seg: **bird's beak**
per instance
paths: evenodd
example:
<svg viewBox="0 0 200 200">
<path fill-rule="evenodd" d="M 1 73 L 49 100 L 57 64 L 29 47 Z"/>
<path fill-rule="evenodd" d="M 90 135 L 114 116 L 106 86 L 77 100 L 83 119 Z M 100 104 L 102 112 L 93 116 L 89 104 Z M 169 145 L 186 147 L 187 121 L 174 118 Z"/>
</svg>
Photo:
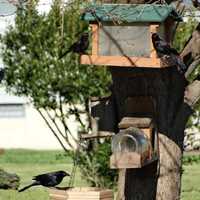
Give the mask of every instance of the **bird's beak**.
<svg viewBox="0 0 200 200">
<path fill-rule="evenodd" d="M 71 173 L 70 175 L 67 171 L 65 176 L 71 176 Z"/>
</svg>

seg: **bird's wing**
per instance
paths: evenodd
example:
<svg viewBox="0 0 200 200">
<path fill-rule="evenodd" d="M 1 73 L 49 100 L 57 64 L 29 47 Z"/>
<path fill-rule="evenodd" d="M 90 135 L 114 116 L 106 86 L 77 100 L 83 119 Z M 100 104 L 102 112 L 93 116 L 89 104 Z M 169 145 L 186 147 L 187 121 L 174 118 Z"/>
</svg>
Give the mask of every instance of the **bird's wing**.
<svg viewBox="0 0 200 200">
<path fill-rule="evenodd" d="M 52 173 L 43 174 L 33 177 L 33 180 L 35 180 L 39 182 L 40 182 L 41 185 L 46 186 L 53 186 L 57 184 L 57 180 L 56 175 L 53 171 Z"/>
<path fill-rule="evenodd" d="M 174 48 L 170 47 L 170 52 L 175 55 L 179 56 L 179 55 L 178 51 Z"/>
<path fill-rule="evenodd" d="M 163 41 L 160 42 L 163 47 L 168 51 L 171 53 L 176 54 L 174 55 L 179 55 L 179 54 L 176 49 L 171 47 L 167 42 Z"/>
<path fill-rule="evenodd" d="M 36 176 L 34 176 L 32 180 L 40 181 L 41 180 L 50 178 L 49 177 L 49 173 L 45 174 L 41 174 Z"/>
<path fill-rule="evenodd" d="M 172 48 L 168 43 L 162 40 L 160 41 L 155 41 L 155 46 L 156 46 L 158 51 L 162 51 L 162 53 L 167 54 L 172 54 L 179 55 L 179 54 L 176 49 Z"/>
<path fill-rule="evenodd" d="M 179 56 L 173 55 L 171 55 L 171 57 L 177 67 L 178 71 L 182 74 L 183 74 L 187 71 L 187 67 Z"/>
</svg>

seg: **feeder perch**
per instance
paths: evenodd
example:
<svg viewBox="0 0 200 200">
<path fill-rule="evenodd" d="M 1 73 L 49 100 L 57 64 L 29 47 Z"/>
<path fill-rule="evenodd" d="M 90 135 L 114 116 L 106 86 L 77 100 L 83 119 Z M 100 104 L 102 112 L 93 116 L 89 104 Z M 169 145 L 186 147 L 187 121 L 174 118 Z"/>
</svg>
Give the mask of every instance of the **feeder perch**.
<svg viewBox="0 0 200 200">
<path fill-rule="evenodd" d="M 79 188 L 74 188 L 66 190 L 52 189 L 49 190 L 50 196 L 50 200 L 113 200 L 113 194 L 112 190 L 96 188 L 88 187 L 81 188 L 83 187 Z"/>
<path fill-rule="evenodd" d="M 85 133 L 81 134 L 81 138 L 87 140 L 87 139 L 102 138 L 111 137 L 115 135 L 115 133 L 113 132 L 99 131 L 97 133 L 93 133 L 89 134 Z"/>
<path fill-rule="evenodd" d="M 156 160 L 157 160 L 157 151 L 155 151 L 154 142 L 154 140 L 152 144 L 152 134 L 146 133 L 142 130 L 138 128 L 132 127 L 129 128 L 121 131 L 113 137 L 112 144 L 112 153 L 110 160 L 110 167 L 113 168 L 120 168 L 118 169 L 127 168 L 140 168 Z"/>
<path fill-rule="evenodd" d="M 175 11 L 171 6 L 167 5 L 145 4 L 133 5 L 135 4 L 100 4 L 96 5 L 92 5 L 88 7 L 82 17 L 82 19 L 89 22 L 92 30 L 92 51 L 91 55 L 81 55 L 81 64 L 115 66 L 128 67 L 140 67 L 159 68 L 168 66 L 162 64 L 162 60 L 158 58 L 155 50 L 153 47 L 151 39 L 151 33 L 158 32 L 166 41 L 171 42 L 171 38 L 173 27 L 175 21 L 180 21 L 181 18 L 174 15 Z"/>
</svg>

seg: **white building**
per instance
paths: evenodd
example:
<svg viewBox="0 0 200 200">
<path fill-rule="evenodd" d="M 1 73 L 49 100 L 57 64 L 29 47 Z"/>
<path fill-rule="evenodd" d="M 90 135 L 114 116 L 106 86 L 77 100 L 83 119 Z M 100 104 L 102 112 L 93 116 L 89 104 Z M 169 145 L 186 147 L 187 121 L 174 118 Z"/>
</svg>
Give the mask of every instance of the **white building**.
<svg viewBox="0 0 200 200">
<path fill-rule="evenodd" d="M 0 148 L 14 148 L 37 149 L 62 149 L 59 143 L 40 115 L 34 107 L 25 100 L 27 99 L 16 97 L 17 96 L 8 95 L 4 90 L 0 90 Z M 68 121 L 70 124 L 70 129 L 74 135 L 77 133 L 77 124 L 73 118 Z"/>
<path fill-rule="evenodd" d="M 26 99 L 14 96 L 7 94 L 3 88 L 0 88 L 0 148 L 16 148 L 39 149 L 62 149 L 59 143 L 55 137 L 42 118 L 33 106 L 28 103 Z M 0 5 L 0 33 L 2 34 L 5 30 L 7 26 L 14 23 L 14 19 L 15 7 L 10 4 L 5 0 L 1 0 Z M 42 0 L 38 11 L 43 12 L 51 7 L 50 6 L 49 1 L 45 0 Z M 73 119 L 71 119 L 70 124 L 71 129 L 73 133 L 77 133 L 77 126 Z M 2 60 L 0 58 L 0 68 L 4 67 L 3 66 Z"/>
</svg>

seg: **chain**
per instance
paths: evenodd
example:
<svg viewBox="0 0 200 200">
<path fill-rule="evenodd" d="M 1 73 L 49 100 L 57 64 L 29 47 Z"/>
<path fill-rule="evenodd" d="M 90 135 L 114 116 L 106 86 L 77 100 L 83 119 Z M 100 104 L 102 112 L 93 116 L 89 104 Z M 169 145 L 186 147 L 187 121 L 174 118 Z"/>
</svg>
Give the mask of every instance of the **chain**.
<svg viewBox="0 0 200 200">
<path fill-rule="evenodd" d="M 78 155 L 80 151 L 81 143 L 81 138 L 79 138 L 78 146 L 75 152 L 75 154 L 73 160 L 73 165 L 71 175 L 70 177 L 69 184 L 68 183 L 69 187 L 74 187 L 76 173 L 78 165 Z"/>
</svg>

